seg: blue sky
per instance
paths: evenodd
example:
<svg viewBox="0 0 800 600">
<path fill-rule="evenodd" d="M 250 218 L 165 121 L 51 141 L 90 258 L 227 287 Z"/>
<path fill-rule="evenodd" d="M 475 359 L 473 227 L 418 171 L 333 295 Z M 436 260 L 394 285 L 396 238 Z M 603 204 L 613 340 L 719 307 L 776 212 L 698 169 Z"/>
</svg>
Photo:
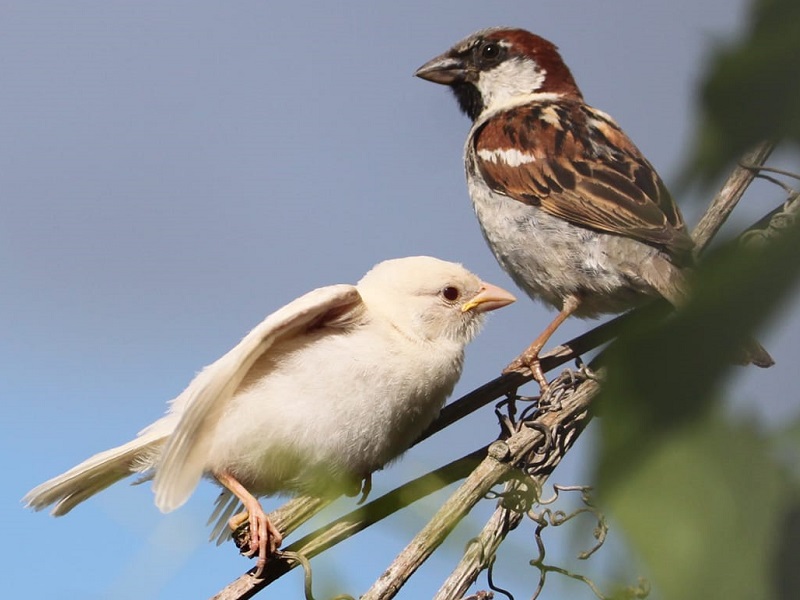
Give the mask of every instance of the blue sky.
<svg viewBox="0 0 800 600">
<path fill-rule="evenodd" d="M 205 524 L 216 489 L 206 482 L 185 507 L 165 517 L 154 508 L 149 487 L 114 486 L 59 520 L 23 510 L 18 501 L 27 490 L 96 452 L 126 441 L 158 416 L 198 369 L 220 356 L 267 314 L 314 286 L 356 281 L 371 265 L 387 258 L 424 253 L 461 262 L 490 282 L 514 289 L 483 243 L 467 197 L 460 155 L 469 124 L 445 89 L 411 77 L 417 67 L 476 29 L 502 24 L 526 27 L 558 43 L 588 101 L 614 115 L 668 182 L 675 180 L 692 141 L 696 85 L 713 48 L 742 28 L 747 14 L 743 0 L 477 2 L 327 3 L 210 2 L 32 1 L 8 0 L 0 5 L 0 272 L 0 428 L 0 517 L 5 535 L 4 588 L 7 597 L 102 599 L 208 597 L 250 566 L 231 547 L 207 545 Z M 314 565 L 317 596 L 363 592 L 443 500 L 438 496 L 356 538 Z M 516 304 L 493 315 L 482 335 L 472 344 L 458 395 L 492 378 L 545 326 L 553 312 L 521 296 Z M 779 363 L 770 373 L 744 369 L 737 377 L 733 405 L 746 416 L 767 405 L 773 421 L 789 411 L 800 321 L 790 305 L 780 325 L 760 336 Z M 489 408 L 412 451 L 403 462 L 375 476 L 377 493 L 493 440 L 498 429 Z M 488 500 L 400 596 L 429 598 L 492 507 Z M 592 453 L 591 430 L 552 479 L 566 484 L 587 482 Z M 780 199 L 777 190 L 761 184 L 732 225 L 749 223 Z M 533 575 L 521 567 L 500 580 L 524 596 L 532 594 Z M 302 598 L 302 583 L 297 573 L 276 586 L 276 596 Z M 592 597 L 587 589 L 555 586 L 543 597 Z M 533 552 L 530 528 L 511 542 L 519 553 Z M 697 221 L 698 199 L 679 198 L 689 223 Z M 560 340 L 587 329 L 591 324 L 574 320 L 559 331 Z M 554 537 L 556 561 L 574 536 L 563 533 Z M 601 572 L 616 551 L 612 548 L 594 567 Z M 345 500 L 335 510 L 351 510 L 355 500 Z"/>
</svg>

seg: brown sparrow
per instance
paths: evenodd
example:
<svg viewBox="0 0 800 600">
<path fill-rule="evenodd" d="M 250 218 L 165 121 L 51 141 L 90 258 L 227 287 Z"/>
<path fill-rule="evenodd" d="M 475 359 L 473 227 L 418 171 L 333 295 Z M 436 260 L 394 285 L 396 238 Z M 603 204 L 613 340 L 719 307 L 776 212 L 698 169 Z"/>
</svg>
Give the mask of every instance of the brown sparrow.
<svg viewBox="0 0 800 600">
<path fill-rule="evenodd" d="M 153 479 L 156 505 L 166 513 L 184 504 L 204 475 L 225 488 L 217 505 L 223 520 L 241 503 L 246 511 L 230 520 L 231 529 L 248 520 L 250 527 L 249 556 L 258 555 L 257 576 L 281 542 L 281 535 L 269 521 L 256 497 L 283 492 L 327 493 L 347 490 L 407 450 L 437 415 L 461 375 L 465 345 L 477 334 L 485 313 L 514 302 L 512 294 L 484 282 L 459 265 L 428 257 L 413 257 L 380 262 L 355 285 L 334 285 L 314 290 L 276 311 L 253 329 L 236 347 L 199 373 L 182 394 L 172 401 L 167 415 L 145 428 L 133 441 L 98 454 L 30 491 L 23 500 L 36 511 L 53 504 L 53 515 L 61 516 L 88 498 L 134 472 Z"/>
<path fill-rule="evenodd" d="M 531 372 L 542 387 L 548 386 L 538 361 L 539 352 L 560 324 L 571 315 L 587 317 L 624 311 L 647 299 L 662 296 L 675 306 L 686 302 L 686 277 L 693 261 L 693 244 L 677 206 L 653 167 L 611 117 L 587 104 L 553 43 L 522 29 L 492 28 L 475 33 L 417 69 L 416 76 L 451 87 L 462 110 L 474 121 L 465 146 L 465 164 L 469 191 L 483 234 L 498 261 L 527 295 L 560 309 L 558 316 L 506 370 Z M 774 363 L 768 353 L 754 342 L 747 348 L 749 361 L 764 367 Z"/>
</svg>

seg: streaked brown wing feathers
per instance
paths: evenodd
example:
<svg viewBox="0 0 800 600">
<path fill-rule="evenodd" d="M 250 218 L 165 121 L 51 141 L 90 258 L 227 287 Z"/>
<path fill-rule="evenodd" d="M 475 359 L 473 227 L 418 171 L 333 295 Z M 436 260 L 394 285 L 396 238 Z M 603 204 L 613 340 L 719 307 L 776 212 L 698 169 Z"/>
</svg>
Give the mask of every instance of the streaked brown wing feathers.
<svg viewBox="0 0 800 600">
<path fill-rule="evenodd" d="M 683 221 L 668 191 L 654 170 L 624 133 L 606 116 L 580 104 L 554 103 L 547 105 L 529 105 L 510 110 L 487 121 L 476 134 L 474 143 L 477 165 L 489 185 L 496 191 L 523 202 L 540 207 L 549 213 L 581 226 L 630 237 L 661 247 L 678 259 L 687 256 L 692 247 Z M 511 153 L 515 145 L 511 140 L 523 138 L 529 143 L 520 157 Z"/>
</svg>

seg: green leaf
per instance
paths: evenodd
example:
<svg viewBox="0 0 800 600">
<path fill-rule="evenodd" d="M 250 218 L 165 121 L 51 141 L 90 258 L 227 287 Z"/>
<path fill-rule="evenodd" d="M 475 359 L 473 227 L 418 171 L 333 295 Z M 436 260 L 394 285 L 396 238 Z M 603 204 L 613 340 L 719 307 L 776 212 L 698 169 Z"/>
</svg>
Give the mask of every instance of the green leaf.
<svg viewBox="0 0 800 600">
<path fill-rule="evenodd" d="M 781 473 L 765 451 L 765 443 L 749 429 L 728 425 L 718 418 L 706 417 L 672 432 L 604 496 L 604 502 L 615 521 L 621 524 L 629 543 L 648 566 L 652 582 L 660 597 L 679 600 L 694 598 L 735 600 L 772 597 L 775 575 L 774 563 L 778 553 L 780 526 L 786 513 L 787 489 Z"/>
</svg>

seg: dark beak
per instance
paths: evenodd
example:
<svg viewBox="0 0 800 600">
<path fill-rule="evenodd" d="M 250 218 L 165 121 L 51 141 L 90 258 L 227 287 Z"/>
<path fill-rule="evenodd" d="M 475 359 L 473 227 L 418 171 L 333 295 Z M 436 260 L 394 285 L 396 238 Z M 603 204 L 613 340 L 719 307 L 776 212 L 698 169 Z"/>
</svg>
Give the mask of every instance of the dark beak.
<svg viewBox="0 0 800 600">
<path fill-rule="evenodd" d="M 466 65 L 462 59 L 452 57 L 447 54 L 443 54 L 429 61 L 423 65 L 415 72 L 415 76 L 436 83 L 444 85 L 451 85 L 455 83 L 467 81 L 468 73 Z"/>
</svg>

